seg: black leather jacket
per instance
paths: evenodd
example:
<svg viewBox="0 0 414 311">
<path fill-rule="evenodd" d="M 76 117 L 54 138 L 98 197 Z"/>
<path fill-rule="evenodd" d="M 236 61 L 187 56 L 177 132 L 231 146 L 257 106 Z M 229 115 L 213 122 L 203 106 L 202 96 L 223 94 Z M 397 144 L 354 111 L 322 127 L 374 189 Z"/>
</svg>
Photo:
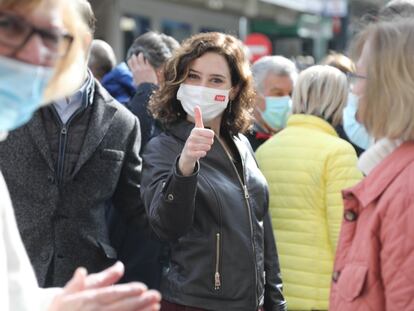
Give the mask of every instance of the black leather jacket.
<svg viewBox="0 0 414 311">
<path fill-rule="evenodd" d="M 172 126 L 167 132 L 156 137 L 149 142 L 143 154 L 144 164 L 141 186 L 142 196 L 153 228 L 159 237 L 170 242 L 171 254 L 170 263 L 163 276 L 161 290 L 164 299 L 179 304 L 213 310 L 255 311 L 263 305 L 266 311 L 286 310 L 286 304 L 281 291 L 282 285 L 276 248 L 268 210 L 268 193 L 266 180 L 258 168 L 246 138 L 240 134 L 233 139 L 242 160 L 244 179 L 240 178 L 234 165 L 217 138 L 206 157 L 202 159 L 193 175 L 186 177 L 180 175 L 176 168 L 178 157 L 194 125 L 186 121 L 182 121 Z"/>
</svg>

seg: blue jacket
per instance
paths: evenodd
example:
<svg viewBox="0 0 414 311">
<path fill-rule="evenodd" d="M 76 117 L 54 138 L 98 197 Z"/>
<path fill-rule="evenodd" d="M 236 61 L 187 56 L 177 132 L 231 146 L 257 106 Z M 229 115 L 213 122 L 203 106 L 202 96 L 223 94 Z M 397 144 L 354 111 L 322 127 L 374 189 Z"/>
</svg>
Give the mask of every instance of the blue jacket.
<svg viewBox="0 0 414 311">
<path fill-rule="evenodd" d="M 133 76 L 126 63 L 124 61 L 118 65 L 111 71 L 104 76 L 101 82 L 105 89 L 118 101 L 123 104 L 128 103 L 131 98 L 135 95 L 136 89 L 133 80 Z"/>
</svg>

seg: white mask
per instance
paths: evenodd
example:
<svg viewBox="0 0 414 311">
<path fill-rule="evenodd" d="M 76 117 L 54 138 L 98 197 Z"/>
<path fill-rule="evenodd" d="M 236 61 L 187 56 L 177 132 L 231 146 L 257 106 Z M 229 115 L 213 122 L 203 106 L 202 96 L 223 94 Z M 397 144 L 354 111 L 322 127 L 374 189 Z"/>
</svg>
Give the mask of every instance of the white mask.
<svg viewBox="0 0 414 311">
<path fill-rule="evenodd" d="M 194 118 L 194 109 L 197 105 L 200 107 L 202 114 L 203 121 L 206 122 L 210 121 L 221 114 L 226 108 L 229 101 L 229 96 L 230 90 L 223 90 L 185 84 L 181 84 L 178 90 L 177 95 L 177 99 L 180 100 L 182 106 L 185 112 L 190 116 Z"/>
</svg>

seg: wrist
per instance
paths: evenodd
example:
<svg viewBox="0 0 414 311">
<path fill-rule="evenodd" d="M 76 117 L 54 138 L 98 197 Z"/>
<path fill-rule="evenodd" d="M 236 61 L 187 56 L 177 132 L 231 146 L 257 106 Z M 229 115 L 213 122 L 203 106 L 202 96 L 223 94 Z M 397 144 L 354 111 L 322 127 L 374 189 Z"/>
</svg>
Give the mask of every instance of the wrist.
<svg viewBox="0 0 414 311">
<path fill-rule="evenodd" d="M 177 167 L 177 171 L 180 175 L 185 176 L 189 176 L 193 174 L 195 169 L 196 162 L 185 160 L 185 157 L 181 156 L 180 156 Z"/>
</svg>

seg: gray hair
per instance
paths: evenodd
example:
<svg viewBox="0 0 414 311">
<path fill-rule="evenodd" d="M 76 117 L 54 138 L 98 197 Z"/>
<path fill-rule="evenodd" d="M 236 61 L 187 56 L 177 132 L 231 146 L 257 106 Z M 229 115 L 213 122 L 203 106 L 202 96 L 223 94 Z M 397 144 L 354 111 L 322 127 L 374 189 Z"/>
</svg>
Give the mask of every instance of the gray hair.
<svg viewBox="0 0 414 311">
<path fill-rule="evenodd" d="M 136 38 L 127 53 L 127 60 L 133 55 L 137 55 L 140 53 L 142 53 L 144 57 L 154 68 L 158 68 L 164 64 L 172 55 L 172 54 L 180 45 L 173 37 L 151 31 Z"/>
<path fill-rule="evenodd" d="M 266 56 L 261 58 L 253 64 L 252 68 L 252 72 L 254 81 L 255 89 L 261 92 L 263 91 L 263 82 L 266 77 L 270 72 L 278 76 L 289 76 L 291 80 L 293 85 L 295 85 L 298 74 L 296 66 L 292 61 L 282 56 L 277 55 L 275 56 Z"/>
<path fill-rule="evenodd" d="M 392 0 L 385 6 L 381 9 L 379 13 L 379 17 L 383 19 L 391 19 L 403 17 L 406 18 L 414 17 L 414 0 Z"/>
</svg>

